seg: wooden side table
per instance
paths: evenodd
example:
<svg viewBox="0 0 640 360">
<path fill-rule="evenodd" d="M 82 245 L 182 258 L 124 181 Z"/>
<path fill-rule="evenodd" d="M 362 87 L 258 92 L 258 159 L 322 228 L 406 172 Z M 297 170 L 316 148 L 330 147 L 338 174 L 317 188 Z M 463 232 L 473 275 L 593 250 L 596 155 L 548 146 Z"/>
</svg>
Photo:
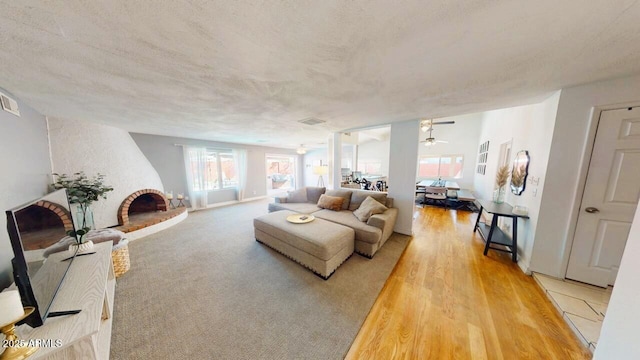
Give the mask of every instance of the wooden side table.
<svg viewBox="0 0 640 360">
<path fill-rule="evenodd" d="M 484 253 L 485 257 L 490 249 L 511 253 L 513 262 L 517 262 L 517 232 L 518 218 L 528 219 L 528 215 L 515 214 L 511 205 L 505 203 L 499 204 L 486 200 L 477 200 L 479 207 L 478 217 L 473 232 L 477 230 L 486 242 Z M 512 219 L 512 237 L 510 238 L 497 226 L 499 217 L 507 217 Z M 490 226 L 485 223 L 480 222 L 483 210 L 493 215 L 493 218 Z M 491 246 L 492 243 L 506 247 L 506 249 L 494 247 Z"/>
</svg>

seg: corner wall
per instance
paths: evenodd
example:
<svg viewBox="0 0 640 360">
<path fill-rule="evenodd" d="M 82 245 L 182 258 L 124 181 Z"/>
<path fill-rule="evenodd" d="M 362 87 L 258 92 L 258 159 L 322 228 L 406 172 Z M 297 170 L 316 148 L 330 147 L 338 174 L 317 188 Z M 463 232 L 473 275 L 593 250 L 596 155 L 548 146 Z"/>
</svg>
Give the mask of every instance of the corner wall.
<svg viewBox="0 0 640 360">
<path fill-rule="evenodd" d="M 595 107 L 624 107 L 631 104 L 640 105 L 640 75 L 563 89 L 559 101 L 556 121 L 552 139 L 550 156 L 538 223 L 538 232 L 531 259 L 531 270 L 561 278 L 565 276 L 583 189 L 595 129 L 595 124 L 592 117 Z"/>
<path fill-rule="evenodd" d="M 538 237 L 537 231 L 542 195 L 541 191 L 547 177 L 547 168 L 560 92 L 557 92 L 541 103 L 491 111 L 483 114 L 482 124 L 479 141 L 476 148 L 485 141 L 490 141 L 489 150 L 489 156 L 485 175 L 476 174 L 474 181 L 474 187 L 479 198 L 492 200 L 495 183 L 495 176 L 498 169 L 500 148 L 501 144 L 512 141 L 510 164 L 512 164 L 516 153 L 521 150 L 527 150 L 530 156 L 529 175 L 525 190 L 520 196 L 513 195 L 507 188 L 506 202 L 514 206 L 518 205 L 527 206 L 530 218 L 519 223 L 518 242 L 519 266 L 528 273 L 534 244 Z M 537 179 L 537 183 L 532 182 L 533 178 Z M 511 227 L 510 222 L 504 225 Z"/>
<path fill-rule="evenodd" d="M 391 151 L 389 161 L 388 196 L 394 198 L 394 207 L 399 208 L 398 216 L 394 231 L 407 235 L 412 235 L 413 215 L 415 207 L 415 184 L 417 168 L 418 142 L 419 120 L 411 120 L 411 121 L 391 123 L 390 144 Z"/>
<path fill-rule="evenodd" d="M 91 177 L 98 173 L 105 174 L 105 183 L 113 187 L 114 191 L 107 193 L 107 199 L 92 204 L 95 226 L 99 228 L 117 225 L 117 211 L 122 201 L 135 191 L 149 188 L 164 192 L 164 187 L 157 172 L 140 150 L 129 134 L 125 130 L 88 121 L 80 121 L 55 118 L 49 118 L 49 126 L 53 172 L 71 174 L 84 171 L 87 176 Z"/>
<path fill-rule="evenodd" d="M 0 178 L 0 209 L 4 211 L 21 205 L 37 198 L 49 192 L 48 186 L 51 181 L 51 166 L 49 152 L 46 118 L 42 115 L 5 90 L 0 89 L 4 93 L 17 101 L 22 116 L 19 117 L 0 109 L 0 166 L 3 170 Z M 0 290 L 9 285 L 13 280 L 11 262 L 13 252 L 6 228 L 6 217 L 4 213 L 0 218 Z"/>
<path fill-rule="evenodd" d="M 640 285 L 637 279 L 637 275 L 640 271 L 640 233 L 640 211 L 636 211 L 622 259 L 620 267 L 601 330 L 601 334 L 594 355 L 594 359 L 613 359 L 622 360 L 640 359 L 640 347 L 637 340 L 638 329 L 640 322 L 640 308 L 637 303 L 640 296 Z"/>
</svg>

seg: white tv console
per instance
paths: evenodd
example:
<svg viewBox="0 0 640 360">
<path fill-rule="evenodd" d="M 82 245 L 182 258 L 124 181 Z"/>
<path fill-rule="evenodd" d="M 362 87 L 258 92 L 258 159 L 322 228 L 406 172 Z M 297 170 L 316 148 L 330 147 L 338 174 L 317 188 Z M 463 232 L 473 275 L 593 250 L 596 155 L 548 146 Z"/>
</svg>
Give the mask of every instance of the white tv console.
<svg viewBox="0 0 640 360">
<path fill-rule="evenodd" d="M 116 282 L 111 257 L 112 241 L 102 243 L 95 244 L 94 248 L 95 254 L 79 256 L 74 259 L 51 306 L 51 311 L 64 311 L 81 309 L 81 313 L 45 319 L 44 326 L 34 328 L 24 325 L 17 327 L 17 333 L 20 339 L 40 341 L 49 346 L 40 347 L 29 359 L 109 359 L 112 324 L 113 305 Z M 67 257 L 69 253 L 65 252 L 51 255 L 48 261 L 55 255 Z M 56 341 L 60 346 L 56 347 Z"/>
</svg>

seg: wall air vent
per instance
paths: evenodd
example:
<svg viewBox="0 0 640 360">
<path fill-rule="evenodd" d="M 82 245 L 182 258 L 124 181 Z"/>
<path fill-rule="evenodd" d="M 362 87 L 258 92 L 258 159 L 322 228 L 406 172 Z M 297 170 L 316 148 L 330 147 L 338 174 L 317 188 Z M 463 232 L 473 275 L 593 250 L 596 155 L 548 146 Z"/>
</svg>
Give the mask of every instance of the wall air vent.
<svg viewBox="0 0 640 360">
<path fill-rule="evenodd" d="M 310 125 L 315 125 L 325 123 L 326 121 L 315 118 L 306 118 L 308 119 L 299 120 L 298 122 L 303 124 Z"/>
<path fill-rule="evenodd" d="M 13 99 L 9 98 L 9 97 L 2 93 L 0 93 L 0 100 L 2 107 L 5 111 L 9 112 L 17 116 L 20 116 L 20 114 L 17 102 Z"/>
</svg>

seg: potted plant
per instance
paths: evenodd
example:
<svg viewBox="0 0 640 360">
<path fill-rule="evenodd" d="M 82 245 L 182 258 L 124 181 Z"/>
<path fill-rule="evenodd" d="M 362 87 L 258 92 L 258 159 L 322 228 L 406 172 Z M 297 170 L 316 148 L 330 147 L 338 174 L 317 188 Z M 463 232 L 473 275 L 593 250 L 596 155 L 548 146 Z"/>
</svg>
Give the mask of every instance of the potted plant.
<svg viewBox="0 0 640 360">
<path fill-rule="evenodd" d="M 92 229 L 88 227 L 77 230 L 70 230 L 66 232 L 68 236 L 73 238 L 75 241 L 75 243 L 69 245 L 68 251 L 73 254 L 78 253 L 82 253 L 88 251 L 92 249 L 94 244 L 91 240 L 87 241 L 84 241 L 83 237 Z"/>
<path fill-rule="evenodd" d="M 93 216 L 90 205 L 101 198 L 106 199 L 106 194 L 114 189 L 104 183 L 104 179 L 105 175 L 99 173 L 91 178 L 87 177 L 83 172 L 79 172 L 72 175 L 53 173 L 55 180 L 51 185 L 53 189 L 67 189 L 70 204 L 77 204 L 77 222 L 76 227 L 78 230 L 68 232 L 68 235 L 75 238 L 78 245 L 84 243 L 83 238 L 90 229 L 94 227 L 93 220 Z"/>
</svg>

